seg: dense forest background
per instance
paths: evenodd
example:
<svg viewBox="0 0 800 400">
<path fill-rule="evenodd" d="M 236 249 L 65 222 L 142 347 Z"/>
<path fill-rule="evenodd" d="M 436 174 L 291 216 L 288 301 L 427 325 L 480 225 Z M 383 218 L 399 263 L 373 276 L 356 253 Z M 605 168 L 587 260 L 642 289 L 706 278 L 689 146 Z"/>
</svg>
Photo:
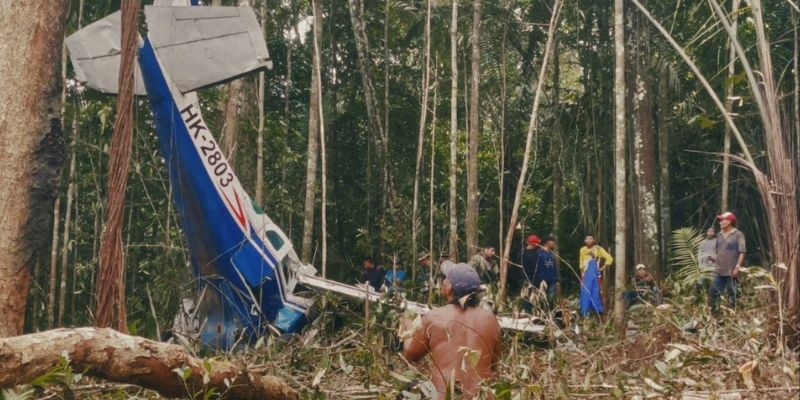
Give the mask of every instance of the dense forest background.
<svg viewBox="0 0 800 400">
<path fill-rule="evenodd" d="M 360 275 L 360 259 L 369 255 L 387 264 L 395 254 L 411 270 L 418 251 L 449 252 L 464 261 L 482 245 L 501 247 L 520 173 L 527 128 L 551 13 L 549 2 L 521 0 L 486 1 L 481 5 L 479 42 L 473 42 L 473 3 L 458 1 L 457 27 L 451 25 L 452 1 L 431 1 L 429 33 L 426 29 L 426 1 L 388 0 L 362 3 L 363 15 L 353 15 L 346 2 L 321 2 L 320 63 L 327 169 L 327 277 L 353 283 Z M 563 7 L 539 116 L 512 259 L 524 235 L 556 235 L 566 289 L 575 291 L 577 251 L 587 233 L 594 233 L 603 247 L 614 247 L 614 212 L 626 213 L 628 266 L 644 261 L 662 278 L 671 273 L 669 239 L 674 227 L 707 228 L 723 208 L 735 212 L 748 239 L 748 265 L 770 266 L 767 218 L 751 173 L 733 162 L 727 200 L 722 199 L 725 123 L 693 73 L 632 5 L 626 9 L 628 132 L 628 209 L 614 208 L 613 3 L 609 1 L 573 0 Z M 288 234 L 300 254 L 305 220 L 314 208 L 309 262 L 321 267 L 320 170 L 314 171 L 314 207 L 305 207 L 310 113 L 312 109 L 313 20 L 310 0 L 251 1 L 262 17 L 274 69 L 266 73 L 264 105 L 258 105 L 257 75 L 199 93 L 206 117 L 251 196 Z M 100 241 L 106 207 L 108 153 L 116 99 L 87 89 L 77 82 L 64 57 L 62 116 L 67 156 L 53 218 L 51 251 L 37 253 L 27 311 L 27 332 L 55 326 L 91 325 Z M 177 219 L 147 100 L 136 98 L 133 148 L 124 219 L 125 276 L 129 332 L 154 338 L 157 326 L 168 327 L 181 298 L 190 295 L 196 286 Z M 729 72 L 729 41 L 708 2 L 642 1 L 697 63 L 718 93 L 723 93 L 757 163 L 766 163 L 763 129 L 741 68 Z M 798 114 L 798 15 L 796 3 L 786 0 L 768 0 L 762 5 L 792 162 L 800 161 L 800 122 Z M 118 1 L 70 1 L 67 34 L 121 8 Z M 450 247 L 450 138 L 455 127 L 457 247 Z M 744 1 L 737 31 L 747 53 L 754 55 L 755 32 Z M 257 199 L 258 109 L 263 106 L 263 196 Z M 360 64 L 353 24 L 358 17 L 365 25 L 367 68 Z M 474 222 L 466 217 L 470 193 L 476 196 L 478 213 Z M 370 78 L 375 98 L 370 108 L 364 95 L 365 73 Z M 467 178 L 470 160 L 477 165 L 477 186 L 470 189 Z M 415 176 L 419 176 L 418 212 L 414 213 Z M 451 44 L 455 42 L 457 75 L 452 74 Z M 467 145 L 472 130 L 478 133 L 477 147 Z M 478 107 L 471 107 L 471 96 L 478 91 Z M 455 98 L 450 98 L 453 80 L 458 84 Z M 421 164 L 416 160 L 422 131 Z M 430 47 L 429 66 L 426 70 L 426 42 Z M 427 112 L 421 113 L 422 98 L 427 98 Z M 468 239 L 470 228 L 477 233 L 476 241 Z M 454 104 L 457 125 L 450 124 Z M 731 153 L 742 152 L 734 142 Z"/>
</svg>

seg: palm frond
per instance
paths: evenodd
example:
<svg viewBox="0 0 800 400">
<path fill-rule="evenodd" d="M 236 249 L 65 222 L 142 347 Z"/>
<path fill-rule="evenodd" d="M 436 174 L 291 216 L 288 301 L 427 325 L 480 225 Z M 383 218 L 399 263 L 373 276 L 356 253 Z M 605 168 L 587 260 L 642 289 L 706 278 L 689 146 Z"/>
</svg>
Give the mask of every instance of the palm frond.
<svg viewBox="0 0 800 400">
<path fill-rule="evenodd" d="M 693 288 L 694 284 L 704 279 L 710 278 L 715 268 L 705 266 L 701 266 L 697 255 L 700 244 L 704 239 L 700 232 L 696 228 L 690 227 L 685 227 L 674 230 L 670 242 L 672 253 L 671 261 L 677 270 L 674 277 L 676 282 L 682 288 Z"/>
</svg>

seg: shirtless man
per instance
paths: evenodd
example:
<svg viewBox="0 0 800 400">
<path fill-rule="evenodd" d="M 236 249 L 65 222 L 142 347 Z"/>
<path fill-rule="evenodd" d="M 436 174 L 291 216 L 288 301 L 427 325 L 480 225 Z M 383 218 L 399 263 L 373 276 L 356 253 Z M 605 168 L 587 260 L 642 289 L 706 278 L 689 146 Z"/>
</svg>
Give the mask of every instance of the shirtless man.
<svg viewBox="0 0 800 400">
<path fill-rule="evenodd" d="M 401 332 L 409 332 L 404 340 L 403 355 L 410 363 L 419 360 L 430 352 L 432 360 L 432 381 L 438 392 L 440 399 L 444 399 L 452 380 L 455 392 L 461 394 L 463 399 L 470 399 L 478 395 L 478 385 L 485 379 L 491 379 L 494 375 L 495 364 L 500 358 L 500 327 L 494 314 L 478 307 L 479 303 L 480 279 L 476 271 L 467 264 L 461 263 L 453 266 L 448 272 L 442 284 L 442 294 L 448 301 L 447 305 L 433 309 L 420 317 L 413 328 L 412 322 L 404 318 L 401 322 Z"/>
</svg>

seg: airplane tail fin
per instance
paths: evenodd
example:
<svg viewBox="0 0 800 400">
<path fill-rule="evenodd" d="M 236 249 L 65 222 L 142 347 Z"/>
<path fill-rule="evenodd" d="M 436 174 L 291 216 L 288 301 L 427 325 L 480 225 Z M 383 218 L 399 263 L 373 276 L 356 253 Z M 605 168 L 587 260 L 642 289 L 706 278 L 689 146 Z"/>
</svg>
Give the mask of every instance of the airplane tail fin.
<svg viewBox="0 0 800 400">
<path fill-rule="evenodd" d="M 145 6 L 145 14 L 149 38 L 162 64 L 180 91 L 184 93 L 225 82 L 252 71 L 264 68 L 270 69 L 272 64 L 260 26 L 251 7 L 219 7 Z M 68 37 L 65 42 L 78 78 L 92 88 L 105 93 L 117 93 L 120 56 L 120 12 L 116 12 L 88 26 Z M 135 94 L 146 95 L 139 68 L 137 64 Z"/>
</svg>

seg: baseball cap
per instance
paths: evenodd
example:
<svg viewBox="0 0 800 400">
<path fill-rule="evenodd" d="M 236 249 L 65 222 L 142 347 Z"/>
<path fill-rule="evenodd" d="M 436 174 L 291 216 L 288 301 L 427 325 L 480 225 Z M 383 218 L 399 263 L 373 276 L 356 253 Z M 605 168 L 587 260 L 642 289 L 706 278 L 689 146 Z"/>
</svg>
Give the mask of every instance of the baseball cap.
<svg viewBox="0 0 800 400">
<path fill-rule="evenodd" d="M 454 262 L 448 259 L 440 263 L 440 272 L 446 277 L 451 270 L 455 264 Z"/>
<path fill-rule="evenodd" d="M 430 253 L 426 252 L 421 252 L 418 257 L 417 261 L 420 262 L 428 258 L 430 258 Z"/>
<path fill-rule="evenodd" d="M 635 270 L 645 269 L 646 268 L 645 265 L 640 263 L 641 264 L 636 265 Z"/>
<path fill-rule="evenodd" d="M 736 221 L 736 217 L 732 212 L 726 211 L 719 215 L 717 215 L 717 219 L 720 220 L 727 220 L 733 223 L 737 222 Z"/>
<path fill-rule="evenodd" d="M 540 238 L 537 235 L 533 234 L 534 235 L 530 235 L 527 239 L 527 244 L 530 245 L 539 245 L 541 242 Z"/>
<path fill-rule="evenodd" d="M 480 277 L 473 267 L 465 263 L 460 263 L 458 264 L 454 264 L 445 274 L 446 279 L 449 281 L 452 287 L 454 296 L 457 298 L 479 291 L 481 283 Z"/>
</svg>

